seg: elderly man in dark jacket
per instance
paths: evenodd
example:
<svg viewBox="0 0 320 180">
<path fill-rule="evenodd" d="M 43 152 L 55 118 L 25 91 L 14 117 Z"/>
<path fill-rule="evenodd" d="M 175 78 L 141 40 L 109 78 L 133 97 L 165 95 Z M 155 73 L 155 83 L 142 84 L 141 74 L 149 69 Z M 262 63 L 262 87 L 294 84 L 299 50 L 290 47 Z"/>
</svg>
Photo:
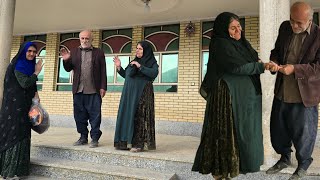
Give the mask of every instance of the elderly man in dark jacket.
<svg viewBox="0 0 320 180">
<path fill-rule="evenodd" d="M 280 27 L 278 37 L 275 44 L 275 48 L 271 52 L 270 60 L 280 65 L 270 70 L 278 72 L 274 91 L 275 95 L 272 107 L 270 128 L 272 145 L 276 152 L 281 155 L 280 159 L 274 166 L 267 170 L 267 174 L 273 174 L 278 172 L 287 167 L 291 164 L 291 151 L 292 142 L 296 150 L 296 157 L 298 161 L 298 167 L 290 179 L 299 179 L 304 176 L 306 172 L 313 160 L 311 156 L 314 148 L 316 138 L 318 121 L 318 104 L 320 100 L 320 32 L 319 27 L 312 22 L 313 12 L 312 8 L 306 2 L 296 2 L 291 6 L 290 15 L 290 21 L 283 22 Z"/>
<path fill-rule="evenodd" d="M 84 145 L 88 143 L 88 120 L 89 120 L 91 127 L 90 135 L 92 140 L 90 146 L 92 148 L 97 147 L 99 138 L 100 138 L 102 133 L 100 129 L 101 119 L 101 107 L 102 99 L 105 95 L 106 89 L 106 68 L 104 52 L 101 50 L 92 46 L 93 37 L 90 31 L 87 30 L 80 32 L 79 36 L 81 45 L 77 48 L 69 52 L 65 49 L 61 49 L 61 55 L 63 59 L 63 65 L 66 71 L 69 72 L 73 69 L 73 86 L 72 86 L 74 105 L 74 117 L 76 122 L 77 130 L 81 135 L 78 141 L 75 142 L 74 145 Z"/>
</svg>

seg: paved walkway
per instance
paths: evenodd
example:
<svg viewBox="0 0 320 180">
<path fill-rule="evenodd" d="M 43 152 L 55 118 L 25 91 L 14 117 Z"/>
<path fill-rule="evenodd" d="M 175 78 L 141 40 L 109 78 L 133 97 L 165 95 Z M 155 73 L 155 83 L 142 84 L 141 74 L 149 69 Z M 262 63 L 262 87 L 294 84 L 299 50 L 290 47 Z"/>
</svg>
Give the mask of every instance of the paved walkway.
<svg viewBox="0 0 320 180">
<path fill-rule="evenodd" d="M 198 137 L 184 136 L 175 136 L 169 135 L 157 134 L 156 136 L 157 150 L 147 152 L 143 152 L 139 154 L 142 157 L 150 158 L 169 159 L 175 161 L 188 162 L 192 163 L 200 140 Z M 76 149 L 85 151 L 106 152 L 114 152 L 116 151 L 113 146 L 113 138 L 114 132 L 110 130 L 103 130 L 103 134 L 100 140 L 99 147 L 93 149 L 88 146 L 89 145 L 77 147 L 71 145 L 79 138 L 75 128 L 63 128 L 51 127 L 48 131 L 41 135 L 33 133 L 32 136 L 32 144 L 34 145 L 57 146 Z M 320 178 L 320 138 L 318 135 L 317 143 L 313 155 L 314 160 L 311 166 L 308 171 L 308 174 L 313 176 L 316 175 Z M 293 166 L 282 171 L 284 173 L 293 173 L 297 164 L 294 159 Z M 116 154 L 122 153 L 127 154 L 132 152 L 126 151 L 117 151 Z M 261 167 L 261 171 L 265 171 L 269 166 L 265 165 Z M 272 157 L 268 157 L 276 161 L 278 157 L 275 155 Z"/>
</svg>

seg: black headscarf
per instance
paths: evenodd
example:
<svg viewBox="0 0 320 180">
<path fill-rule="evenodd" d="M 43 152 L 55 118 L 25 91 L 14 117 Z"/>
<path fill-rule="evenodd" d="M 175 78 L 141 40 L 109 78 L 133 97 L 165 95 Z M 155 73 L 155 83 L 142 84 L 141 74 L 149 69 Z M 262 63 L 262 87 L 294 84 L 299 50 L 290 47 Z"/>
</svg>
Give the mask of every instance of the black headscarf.
<svg viewBox="0 0 320 180">
<path fill-rule="evenodd" d="M 36 90 L 36 84 L 28 88 L 22 88 L 18 82 L 14 72 L 19 57 L 21 57 L 22 53 L 26 53 L 25 50 L 26 46 L 28 46 L 28 42 L 21 45 L 19 50 L 17 54 L 12 60 L 8 66 L 6 72 L 4 82 L 4 87 L 2 103 L 0 114 L 0 152 L 1 152 L 11 147 L 23 139 L 31 136 L 31 125 L 28 119 L 28 112 L 32 103 L 32 98 L 34 97 Z"/>
<path fill-rule="evenodd" d="M 256 62 L 259 60 L 257 52 L 254 50 L 250 44 L 245 38 L 242 32 L 240 40 L 236 40 L 230 37 L 228 30 L 230 23 L 234 20 L 240 21 L 239 17 L 233 13 L 227 12 L 223 12 L 217 16 L 214 22 L 213 31 L 209 47 L 209 58 L 207 68 L 207 72 L 201 85 L 200 94 L 205 98 L 207 97 L 208 93 L 212 91 L 214 86 L 217 82 L 226 72 L 230 72 L 235 68 L 251 62 Z M 257 73 L 257 75 L 250 75 L 250 78 L 256 90 L 256 94 L 261 94 L 261 88 L 260 77 Z"/>
<path fill-rule="evenodd" d="M 142 46 L 143 50 L 143 56 L 140 58 L 139 59 L 136 55 L 133 61 L 137 61 L 142 66 L 150 68 L 156 63 L 157 63 L 156 59 L 155 59 L 153 51 L 150 43 L 146 41 L 141 41 L 137 43 L 140 44 Z M 148 79 L 150 78 L 141 73 L 135 65 L 133 65 L 135 69 L 134 73 L 131 74 L 131 76 L 143 76 Z M 149 79 L 153 81 L 155 79 Z"/>
<path fill-rule="evenodd" d="M 142 46 L 143 50 L 143 56 L 140 58 L 137 57 L 137 55 L 133 61 L 137 61 L 138 62 L 143 66 L 151 68 L 154 64 L 155 63 L 157 63 L 155 58 L 154 55 L 152 48 L 149 42 L 145 41 L 141 41 L 137 43 L 140 44 Z"/>
</svg>

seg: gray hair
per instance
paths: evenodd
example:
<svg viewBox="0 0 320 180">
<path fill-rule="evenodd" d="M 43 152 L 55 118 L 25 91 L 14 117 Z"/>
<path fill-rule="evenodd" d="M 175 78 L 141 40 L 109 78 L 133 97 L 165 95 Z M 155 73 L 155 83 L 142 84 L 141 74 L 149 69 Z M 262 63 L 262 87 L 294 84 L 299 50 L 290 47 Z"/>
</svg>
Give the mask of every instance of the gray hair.
<svg viewBox="0 0 320 180">
<path fill-rule="evenodd" d="M 314 11 L 311 6 L 307 3 L 302 1 L 298 1 L 293 4 L 292 5 L 290 9 L 291 12 L 292 10 L 292 9 L 298 6 L 304 6 L 304 8 L 307 8 L 308 12 L 309 20 L 312 20 L 313 18 Z"/>
<path fill-rule="evenodd" d="M 80 33 L 81 34 L 85 32 L 89 33 L 91 39 L 93 39 L 93 35 L 91 30 L 82 30 L 79 34 L 80 37 Z"/>
</svg>

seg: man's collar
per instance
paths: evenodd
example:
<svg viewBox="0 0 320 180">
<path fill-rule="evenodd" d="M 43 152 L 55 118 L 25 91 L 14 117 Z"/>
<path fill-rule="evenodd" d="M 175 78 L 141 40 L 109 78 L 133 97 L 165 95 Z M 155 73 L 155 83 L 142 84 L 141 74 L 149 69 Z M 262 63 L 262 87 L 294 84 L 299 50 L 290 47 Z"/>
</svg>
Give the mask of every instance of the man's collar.
<svg viewBox="0 0 320 180">
<path fill-rule="evenodd" d="M 92 51 L 93 50 L 93 46 L 92 46 L 88 48 L 83 48 L 80 44 L 79 48 L 82 50 L 87 51 Z"/>
<path fill-rule="evenodd" d="M 307 29 L 306 28 L 306 32 L 308 33 L 309 36 L 311 32 L 311 27 L 313 22 L 311 21 Z"/>
</svg>

